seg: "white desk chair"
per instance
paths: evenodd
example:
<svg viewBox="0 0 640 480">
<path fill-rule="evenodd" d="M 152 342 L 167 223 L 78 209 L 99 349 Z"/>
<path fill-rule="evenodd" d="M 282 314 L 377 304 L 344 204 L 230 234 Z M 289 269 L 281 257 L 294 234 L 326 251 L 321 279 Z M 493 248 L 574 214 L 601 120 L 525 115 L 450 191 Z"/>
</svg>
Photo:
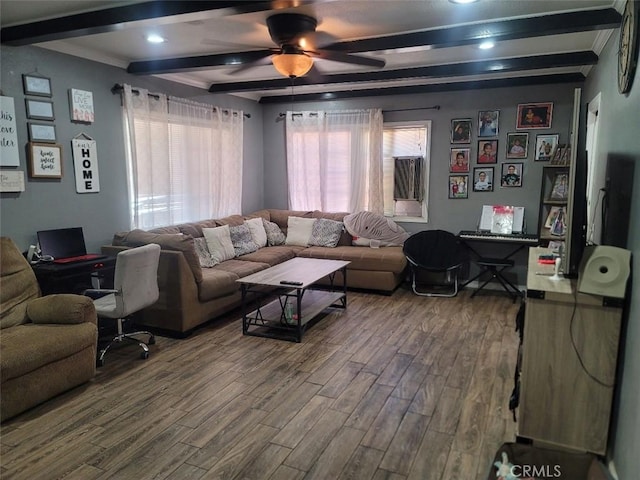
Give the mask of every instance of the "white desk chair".
<svg viewBox="0 0 640 480">
<path fill-rule="evenodd" d="M 117 334 L 106 347 L 100 350 L 97 362 L 99 366 L 103 366 L 105 354 L 113 344 L 128 340 L 138 343 L 142 350 L 141 358 L 146 359 L 149 355 L 149 350 L 147 344 L 155 344 L 155 338 L 150 332 L 142 331 L 127 333 L 123 333 L 123 322 L 125 318 L 157 301 L 159 296 L 157 273 L 161 247 L 155 243 L 122 251 L 116 257 L 113 289 L 89 289 L 84 292 L 89 295 L 107 293 L 107 295 L 94 299 L 94 304 L 99 318 L 115 319 L 117 323 Z M 149 335 L 149 341 L 145 343 L 136 338 L 139 335 Z"/>
</svg>

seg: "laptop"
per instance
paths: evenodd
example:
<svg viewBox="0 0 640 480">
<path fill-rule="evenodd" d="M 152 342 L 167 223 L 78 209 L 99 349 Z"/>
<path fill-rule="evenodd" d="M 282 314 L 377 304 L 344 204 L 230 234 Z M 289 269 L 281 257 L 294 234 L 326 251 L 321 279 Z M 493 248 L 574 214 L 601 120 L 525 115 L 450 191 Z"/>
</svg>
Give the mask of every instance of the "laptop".
<svg viewBox="0 0 640 480">
<path fill-rule="evenodd" d="M 54 263 L 64 264 L 106 258 L 106 255 L 94 254 L 87 254 L 82 227 L 69 228 L 38 231 L 37 236 L 42 257 L 49 256 L 52 258 Z"/>
</svg>

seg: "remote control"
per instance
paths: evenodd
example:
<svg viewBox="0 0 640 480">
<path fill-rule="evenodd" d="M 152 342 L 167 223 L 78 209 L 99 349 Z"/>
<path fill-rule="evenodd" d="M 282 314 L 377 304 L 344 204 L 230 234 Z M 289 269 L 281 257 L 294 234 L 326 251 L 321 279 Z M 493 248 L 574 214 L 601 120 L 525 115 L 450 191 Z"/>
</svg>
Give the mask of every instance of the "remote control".
<svg viewBox="0 0 640 480">
<path fill-rule="evenodd" d="M 296 286 L 300 286 L 304 283 L 297 281 L 290 281 L 284 280 L 279 282 L 281 283 L 279 284 L 288 285 Z"/>
</svg>

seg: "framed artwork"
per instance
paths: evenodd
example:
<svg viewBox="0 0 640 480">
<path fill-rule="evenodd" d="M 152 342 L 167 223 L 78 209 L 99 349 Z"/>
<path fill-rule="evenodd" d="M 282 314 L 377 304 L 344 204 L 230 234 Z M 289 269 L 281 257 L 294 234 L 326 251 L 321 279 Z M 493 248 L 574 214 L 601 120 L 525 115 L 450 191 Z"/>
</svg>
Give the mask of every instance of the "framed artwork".
<svg viewBox="0 0 640 480">
<path fill-rule="evenodd" d="M 555 154 L 556 150 L 558 146 L 559 136 L 558 134 L 552 134 L 548 135 L 537 135 L 536 140 L 535 161 L 550 161 Z"/>
<path fill-rule="evenodd" d="M 469 117 L 465 119 L 455 119 L 451 120 L 451 143 L 456 144 L 469 144 L 471 141 L 471 135 L 472 121 Z"/>
<path fill-rule="evenodd" d="M 469 173 L 469 164 L 470 148 L 451 148 L 450 155 L 450 172 L 457 173 Z"/>
<path fill-rule="evenodd" d="M 517 133 L 513 132 L 511 133 L 507 133 L 507 145 L 506 158 L 527 158 L 528 154 L 528 145 L 529 133 Z"/>
<path fill-rule="evenodd" d="M 559 172 L 555 174 L 553 182 L 552 187 L 549 198 L 551 200 L 560 200 L 562 201 L 567 200 L 569 187 L 568 182 L 568 175 L 566 172 L 562 173 Z"/>
<path fill-rule="evenodd" d="M 50 142 L 54 143 L 56 140 L 56 135 L 55 126 L 51 124 L 43 124 L 33 123 L 29 122 L 28 125 L 28 134 L 30 142 Z"/>
<path fill-rule="evenodd" d="M 551 206 L 549 212 L 545 221 L 544 228 L 551 228 L 561 211 L 562 211 L 564 215 L 564 207 L 558 206 Z"/>
<path fill-rule="evenodd" d="M 92 92 L 71 88 L 69 90 L 70 110 L 71 120 L 75 122 L 92 123 L 95 118 Z"/>
<path fill-rule="evenodd" d="M 497 163 L 498 140 L 479 140 L 478 145 L 477 164 L 493 164 Z"/>
<path fill-rule="evenodd" d="M 449 175 L 449 198 L 452 199 L 468 198 L 468 175 Z"/>
<path fill-rule="evenodd" d="M 487 137 L 497 137 L 499 130 L 499 110 L 487 110 L 485 111 L 480 111 L 478 119 L 478 138 Z"/>
<path fill-rule="evenodd" d="M 508 162 L 501 165 L 501 187 L 521 187 L 522 185 L 523 163 L 519 162 L 513 163 Z"/>
<path fill-rule="evenodd" d="M 46 100 L 38 100 L 26 98 L 25 101 L 27 118 L 37 120 L 44 120 L 53 121 L 55 118 L 54 113 L 53 102 Z"/>
<path fill-rule="evenodd" d="M 31 142 L 28 145 L 28 151 L 29 161 L 28 165 L 29 175 L 32 178 L 42 178 L 55 179 L 62 178 L 63 173 L 62 154 L 62 146 L 58 144 L 47 144 Z"/>
<path fill-rule="evenodd" d="M 493 187 L 494 167 L 475 167 L 473 170 L 473 192 L 488 192 L 493 191 Z"/>
<path fill-rule="evenodd" d="M 528 129 L 544 129 L 551 128 L 553 108 L 553 102 L 547 102 L 545 103 L 518 104 L 517 112 L 516 130 Z"/>
<path fill-rule="evenodd" d="M 22 74 L 23 82 L 24 95 L 32 95 L 50 97 L 52 96 L 51 86 L 51 82 L 49 78 L 42 76 L 34 74 Z"/>
</svg>

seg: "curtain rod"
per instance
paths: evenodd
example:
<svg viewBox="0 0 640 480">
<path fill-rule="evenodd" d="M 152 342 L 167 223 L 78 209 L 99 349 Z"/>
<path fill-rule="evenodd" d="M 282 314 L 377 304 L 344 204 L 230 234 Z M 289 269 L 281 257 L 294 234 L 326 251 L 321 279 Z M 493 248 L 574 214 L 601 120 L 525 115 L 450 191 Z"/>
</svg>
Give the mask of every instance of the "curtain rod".
<svg viewBox="0 0 640 480">
<path fill-rule="evenodd" d="M 382 113 L 389 112 L 411 111 L 418 110 L 429 110 L 431 109 L 440 110 L 440 105 L 433 105 L 435 106 L 423 107 L 403 109 L 383 110 L 382 109 Z M 286 116 L 286 112 L 281 112 L 277 115 L 280 117 L 284 117 Z M 299 116 L 303 114 L 302 113 L 293 112 L 294 117 L 295 116 Z M 311 115 L 316 115 L 318 114 L 314 112 L 310 112 Z"/>
<path fill-rule="evenodd" d="M 115 84 L 111 89 L 112 94 L 121 94 L 124 88 L 121 84 Z M 157 99 L 161 98 L 159 95 L 148 92 L 147 96 Z M 140 91 L 132 87 L 132 92 L 139 95 Z M 251 114 L 247 113 L 243 113 L 244 118 L 251 118 Z M 225 113 L 227 113 L 230 111 L 227 109 L 221 109 L 220 110 Z M 213 110 L 220 108 L 215 106 L 211 106 Z"/>
</svg>

